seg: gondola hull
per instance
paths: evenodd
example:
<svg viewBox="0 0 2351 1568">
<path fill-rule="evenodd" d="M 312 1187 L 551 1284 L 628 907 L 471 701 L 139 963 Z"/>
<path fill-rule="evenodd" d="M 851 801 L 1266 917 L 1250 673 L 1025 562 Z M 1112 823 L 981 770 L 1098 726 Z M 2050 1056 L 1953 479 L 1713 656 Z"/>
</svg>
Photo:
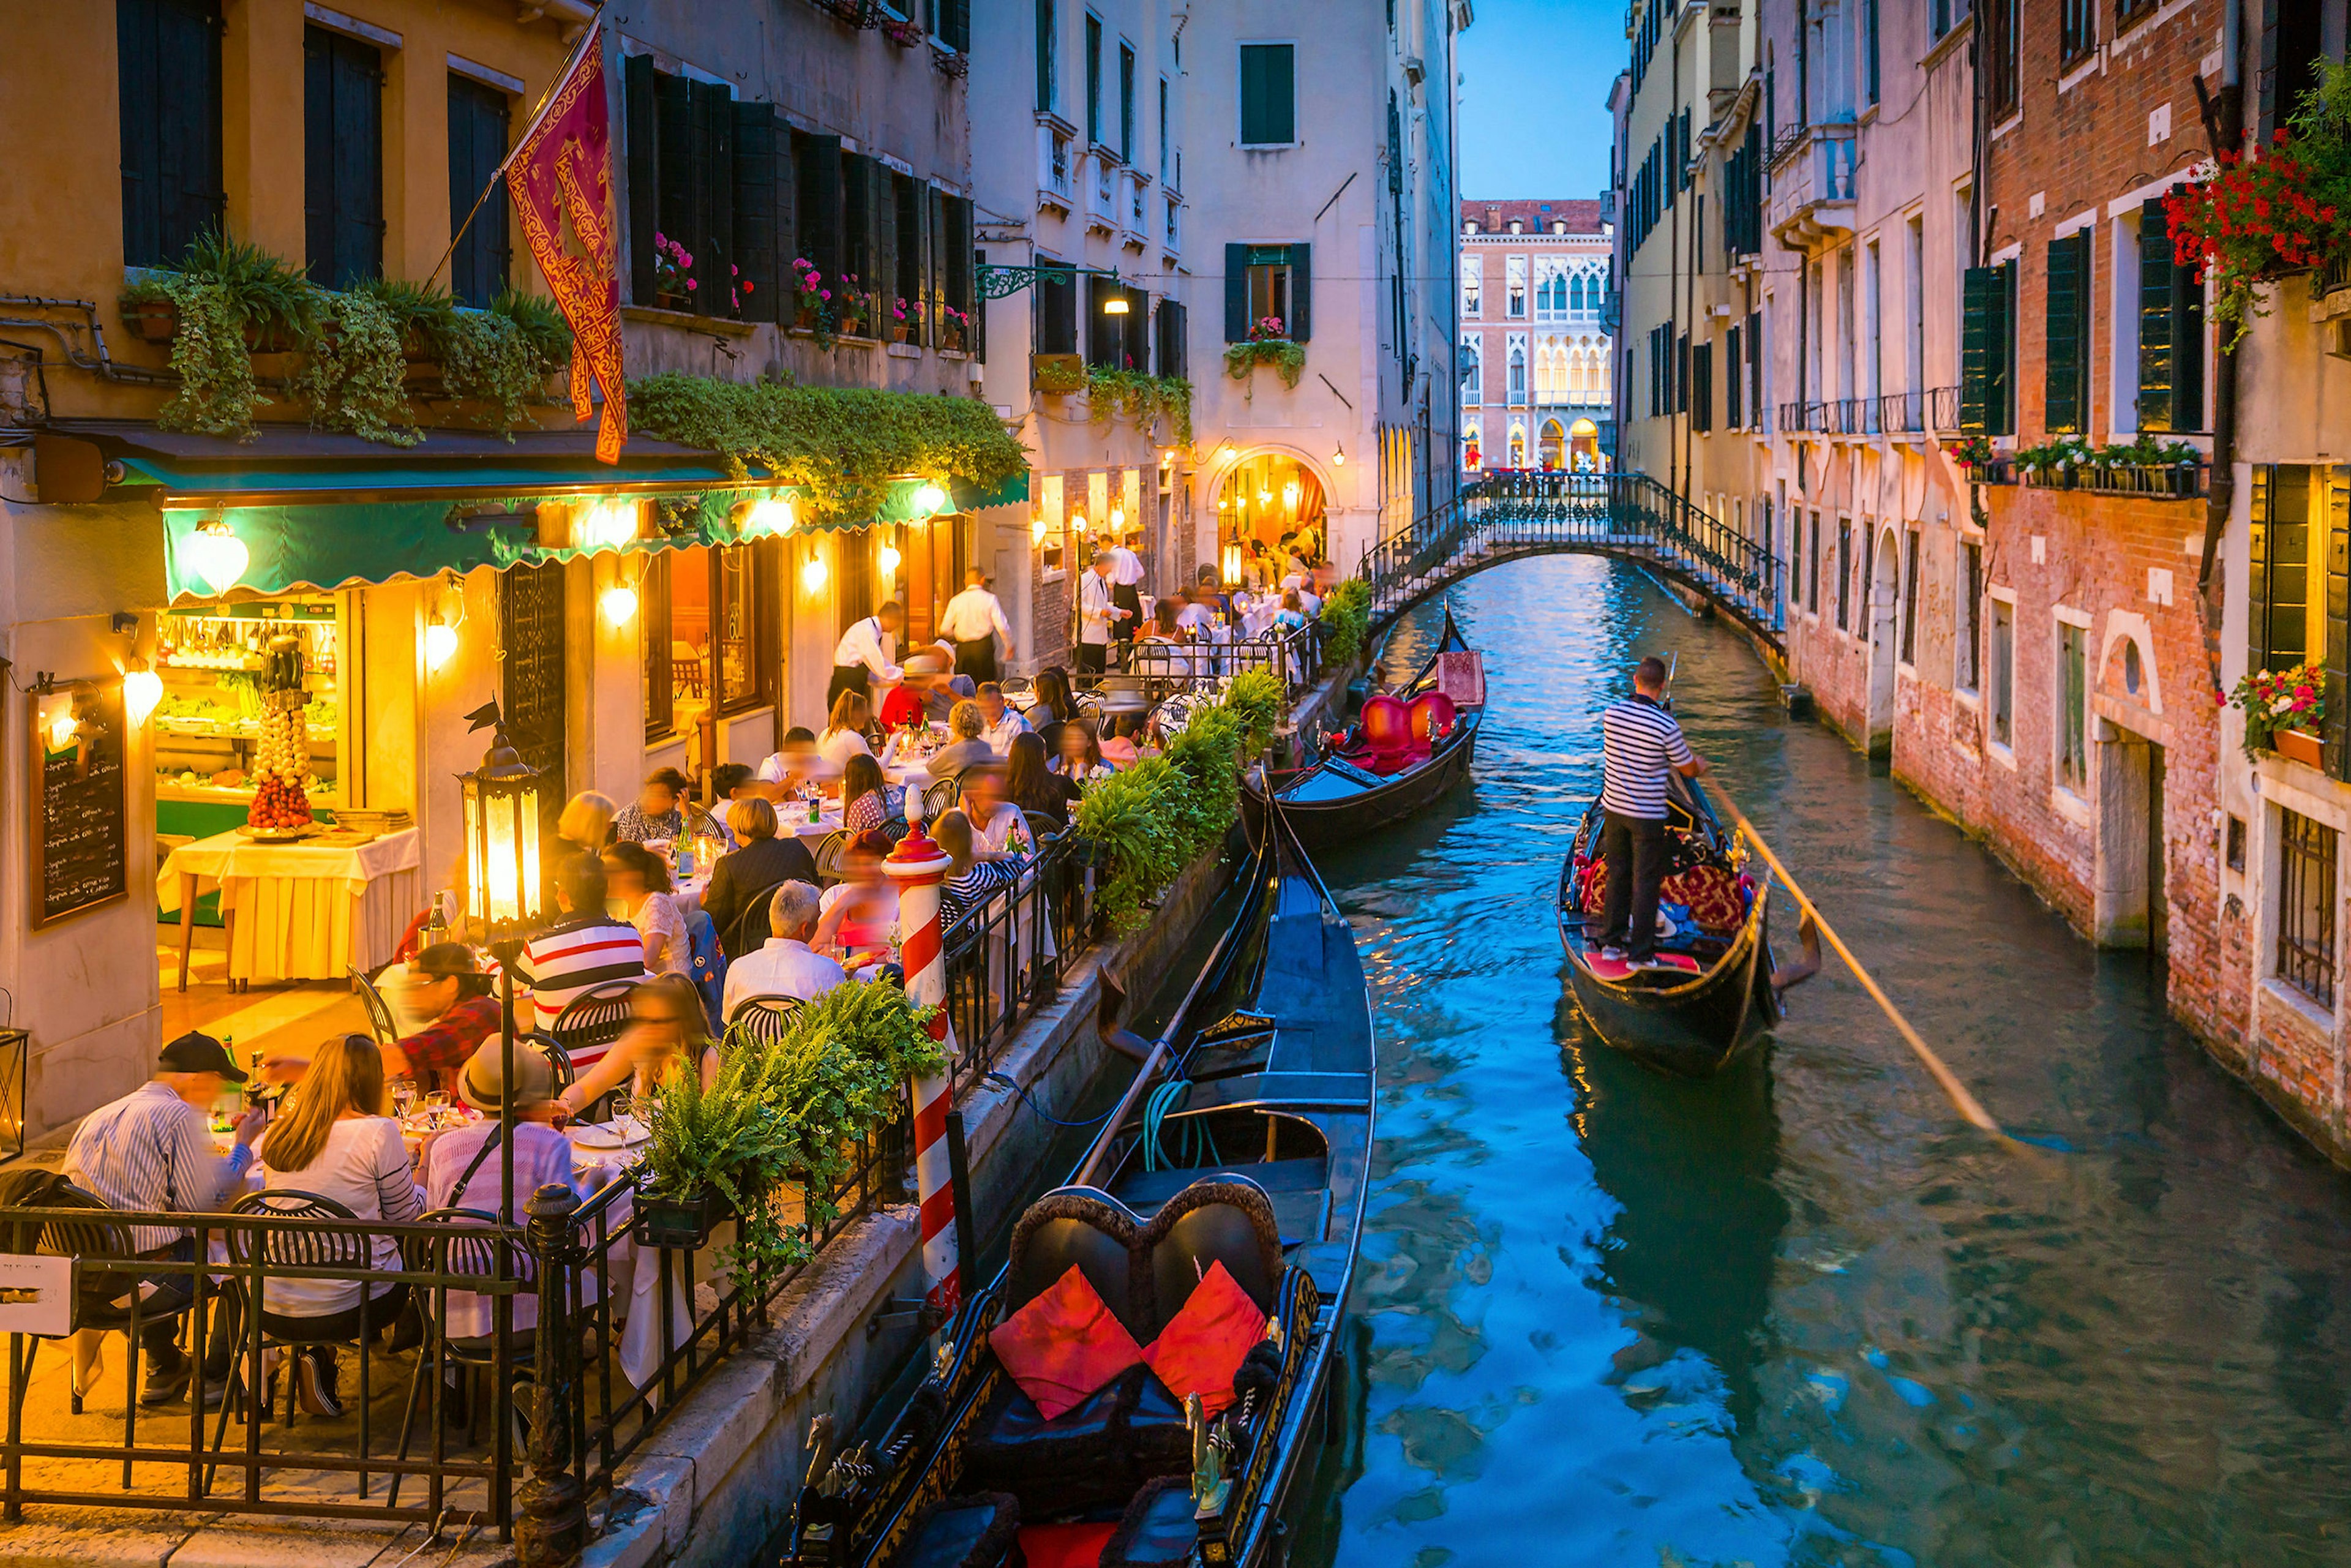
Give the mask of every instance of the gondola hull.
<svg viewBox="0 0 2351 1568">
<path fill-rule="evenodd" d="M 1465 714 L 1452 737 L 1434 750 L 1427 762 L 1374 783 L 1352 785 L 1322 768 L 1275 773 L 1269 781 L 1299 841 L 1309 850 L 1324 850 L 1359 838 L 1366 831 L 1390 826 L 1427 809 L 1470 775 L 1480 714 Z M 1253 834 L 1262 830 L 1264 792 L 1253 776 L 1244 786 L 1243 805 Z"/>
</svg>

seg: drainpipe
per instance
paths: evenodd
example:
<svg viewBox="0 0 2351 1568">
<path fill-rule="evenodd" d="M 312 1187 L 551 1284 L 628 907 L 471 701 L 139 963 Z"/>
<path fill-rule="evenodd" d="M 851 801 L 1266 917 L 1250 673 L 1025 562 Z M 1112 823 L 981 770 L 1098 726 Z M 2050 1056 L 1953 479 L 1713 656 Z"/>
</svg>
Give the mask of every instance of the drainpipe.
<svg viewBox="0 0 2351 1568">
<path fill-rule="evenodd" d="M 1667 361 L 1676 392 L 1665 410 L 1669 422 L 1667 436 L 1668 490 L 1681 497 L 1687 479 L 1682 436 L 1686 420 L 1675 405 L 1687 402 L 1687 363 L 1679 357 L 1678 340 L 1667 345 Z M 1675 214 L 1669 229 L 1668 308 L 1670 322 L 1676 314 L 1674 283 L 1679 277 L 1681 219 L 1687 204 L 1679 198 L 1688 193 L 1679 190 L 1679 175 L 1676 157 L 1669 157 L 1660 172 L 1673 183 Z M 1679 48 L 1670 19 L 1663 37 L 1669 50 L 1669 92 L 1664 144 L 1670 154 L 1677 154 Z M 1678 323 L 1686 336 L 1688 323 Z"/>
<path fill-rule="evenodd" d="M 2215 691 L 2221 689 L 2221 639 L 2225 609 L 2225 582 L 2219 554 L 2233 506 L 2238 367 L 2234 344 L 2225 344 L 2216 356 L 2212 422 L 2212 448 L 2205 535 L 2199 563 L 2198 594 L 2209 673 Z M 2211 122 L 2214 156 L 2223 150 L 2239 148 L 2242 141 L 2241 0 L 2223 0 L 2222 85 Z"/>
</svg>

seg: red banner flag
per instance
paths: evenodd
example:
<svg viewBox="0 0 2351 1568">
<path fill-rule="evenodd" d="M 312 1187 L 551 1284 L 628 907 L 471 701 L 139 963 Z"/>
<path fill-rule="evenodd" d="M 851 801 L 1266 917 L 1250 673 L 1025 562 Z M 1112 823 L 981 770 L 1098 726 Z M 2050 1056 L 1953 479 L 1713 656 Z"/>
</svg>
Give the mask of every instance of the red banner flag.
<svg viewBox="0 0 2351 1568">
<path fill-rule="evenodd" d="M 602 390 L 603 401 L 596 453 L 601 462 L 617 463 L 627 434 L 618 272 L 618 236 L 613 210 L 610 118 L 600 28 L 591 30 L 567 72 L 509 157 L 506 169 L 525 238 L 574 335 L 570 382 L 575 417 L 584 421 L 592 410 L 590 380 Z"/>
</svg>

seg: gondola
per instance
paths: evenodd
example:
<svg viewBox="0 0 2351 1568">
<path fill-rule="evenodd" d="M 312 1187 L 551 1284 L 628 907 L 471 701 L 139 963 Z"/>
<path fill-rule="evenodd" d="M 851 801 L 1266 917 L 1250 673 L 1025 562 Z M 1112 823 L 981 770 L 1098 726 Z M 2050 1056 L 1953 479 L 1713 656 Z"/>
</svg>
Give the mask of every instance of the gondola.
<svg viewBox="0 0 2351 1568">
<path fill-rule="evenodd" d="M 1684 778 L 1669 777 L 1667 876 L 1660 910 L 1674 928 L 1658 941 L 1657 954 L 1671 968 L 1634 970 L 1601 956 L 1595 942 L 1602 918 L 1605 868 L 1601 852 L 1602 809 L 1596 800 L 1586 810 L 1562 866 L 1557 896 L 1560 933 L 1568 956 L 1571 987 L 1580 1009 L 1604 1041 L 1658 1069 L 1687 1076 L 1711 1075 L 1765 1033 L 1779 1018 L 1768 932 L 1769 876 L 1751 873 L 1745 850 L 1722 826 L 1710 805 Z"/>
<path fill-rule="evenodd" d="M 1461 703 L 1438 689 L 1442 656 L 1470 652 L 1448 611 L 1439 643 L 1414 677 L 1397 691 L 1368 697 L 1355 725 L 1319 759 L 1303 768 L 1272 773 L 1269 784 L 1301 843 L 1313 850 L 1353 839 L 1420 811 L 1469 775 L 1483 706 Z M 1253 782 L 1243 793 L 1244 808 L 1253 820 L 1262 812 L 1264 794 Z"/>
<path fill-rule="evenodd" d="M 784 1562 L 788 1568 L 980 1568 L 1016 1563 L 1259 1565 L 1273 1563 L 1288 1529 L 1283 1513 L 1322 1435 L 1365 1207 L 1375 1080 L 1368 988 L 1349 928 L 1277 807 L 1219 906 L 1223 934 L 1155 1042 L 1115 1029 L 1116 996 L 1106 994 L 1099 1029 L 1111 1044 L 1144 1053 L 1144 1065 L 1066 1184 L 1030 1204 L 1014 1228 L 1005 1269 L 947 1324 L 933 1371 L 880 1437 L 837 1458 L 812 1457 Z M 1038 1312 L 1060 1312 L 1078 1295 L 1092 1305 L 1055 1320 L 1119 1329 L 1151 1359 L 1140 1366 L 1089 1358 L 1085 1375 L 1055 1363 L 1070 1408 L 1049 1419 L 1007 1365 Z M 1203 1390 L 1197 1329 L 1214 1317 L 1226 1360 L 1248 1347 L 1228 1385 Z M 1188 1364 L 1195 1409 L 1172 1395 Z"/>
</svg>

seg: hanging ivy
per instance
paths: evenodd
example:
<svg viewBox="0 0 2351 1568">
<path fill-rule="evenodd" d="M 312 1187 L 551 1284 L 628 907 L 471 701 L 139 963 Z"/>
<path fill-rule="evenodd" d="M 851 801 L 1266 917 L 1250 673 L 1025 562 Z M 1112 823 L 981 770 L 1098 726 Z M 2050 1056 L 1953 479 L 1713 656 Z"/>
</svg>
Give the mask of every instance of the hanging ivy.
<svg viewBox="0 0 2351 1568">
<path fill-rule="evenodd" d="M 307 346 L 307 363 L 295 381 L 296 391 L 310 406 L 313 424 L 396 445 L 412 446 L 423 439 L 413 425 L 404 384 L 407 363 L 403 350 L 403 321 L 396 308 L 370 291 L 325 296 L 319 329 Z"/>
<path fill-rule="evenodd" d="M 882 506 L 893 479 L 914 474 L 938 476 L 989 490 L 1026 468 L 1029 450 L 1005 431 L 988 405 L 975 399 L 862 389 L 799 387 L 769 382 L 740 383 L 670 371 L 630 384 L 631 423 L 651 435 L 716 451 L 741 476 L 756 462 L 781 482 L 807 487 L 812 505 L 811 523 L 862 523 Z"/>
<path fill-rule="evenodd" d="M 1115 415 L 1131 415 L 1147 436 L 1163 414 L 1169 419 L 1174 444 L 1187 446 L 1193 442 L 1192 384 L 1185 378 L 1155 376 L 1142 371 L 1097 367 L 1088 371 L 1084 383 L 1094 423 L 1108 423 Z"/>
<path fill-rule="evenodd" d="M 1229 344 L 1223 352 L 1227 371 L 1233 380 L 1245 380 L 1259 363 L 1272 364 L 1287 387 L 1294 389 L 1301 380 L 1306 353 L 1301 344 L 1283 338 L 1254 338 Z"/>
</svg>

